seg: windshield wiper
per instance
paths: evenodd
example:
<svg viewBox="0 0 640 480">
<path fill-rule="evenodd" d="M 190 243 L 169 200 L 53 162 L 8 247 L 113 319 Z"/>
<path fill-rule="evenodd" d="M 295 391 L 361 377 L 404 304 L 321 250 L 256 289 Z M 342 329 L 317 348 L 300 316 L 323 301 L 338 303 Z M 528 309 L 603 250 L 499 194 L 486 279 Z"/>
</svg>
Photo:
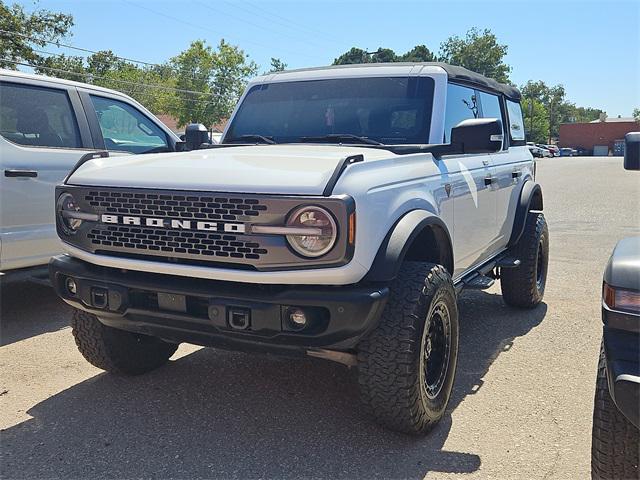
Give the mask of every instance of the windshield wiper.
<svg viewBox="0 0 640 480">
<path fill-rule="evenodd" d="M 358 143 L 357 142 L 370 145 L 385 145 L 382 143 L 371 139 L 367 137 L 350 134 L 347 133 L 343 134 L 330 134 L 319 136 L 304 136 L 299 138 L 303 142 L 333 141 L 358 141 L 356 142 L 350 142 L 353 143 Z"/>
<path fill-rule="evenodd" d="M 272 137 L 269 137 L 257 134 L 245 134 L 231 139 L 230 142 L 241 140 L 252 141 L 257 141 L 262 142 L 266 144 L 276 144 Z"/>
</svg>

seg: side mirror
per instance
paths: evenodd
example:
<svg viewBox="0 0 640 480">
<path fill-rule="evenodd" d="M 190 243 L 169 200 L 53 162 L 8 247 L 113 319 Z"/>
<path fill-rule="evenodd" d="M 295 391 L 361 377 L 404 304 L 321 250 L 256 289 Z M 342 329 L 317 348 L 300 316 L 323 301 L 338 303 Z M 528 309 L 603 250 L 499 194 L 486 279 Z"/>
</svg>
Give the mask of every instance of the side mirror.
<svg viewBox="0 0 640 480">
<path fill-rule="evenodd" d="M 185 145 L 185 150 L 195 150 L 200 148 L 203 143 L 208 145 L 209 141 L 208 131 L 205 126 L 201 124 L 196 124 L 192 123 L 187 125 L 185 131 L 184 137 Z"/>
<path fill-rule="evenodd" d="M 625 135 L 624 169 L 628 170 L 640 170 L 640 132 L 630 132 Z"/>
<path fill-rule="evenodd" d="M 492 153 L 500 150 L 502 147 L 503 136 L 501 120 L 493 118 L 482 118 L 478 119 L 470 119 L 464 120 L 451 129 L 451 143 L 453 147 L 461 153 L 465 154 L 480 153 Z"/>
</svg>

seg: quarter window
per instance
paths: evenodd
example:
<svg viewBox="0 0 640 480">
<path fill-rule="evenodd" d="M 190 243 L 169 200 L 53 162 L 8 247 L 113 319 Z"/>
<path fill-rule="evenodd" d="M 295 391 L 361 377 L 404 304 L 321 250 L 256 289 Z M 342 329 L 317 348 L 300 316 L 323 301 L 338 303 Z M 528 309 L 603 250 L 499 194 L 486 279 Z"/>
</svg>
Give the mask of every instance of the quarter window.
<svg viewBox="0 0 640 480">
<path fill-rule="evenodd" d="M 464 120 L 468 119 L 479 118 L 480 114 L 478 101 L 475 90 L 465 87 L 453 84 L 449 84 L 447 90 L 446 110 L 445 115 L 444 143 L 449 143 L 451 138 L 451 129 Z"/>
<path fill-rule="evenodd" d="M 91 95 L 91 99 L 96 112 L 106 148 L 115 151 L 124 151 L 135 154 L 155 152 L 165 152 L 169 150 L 166 134 L 153 122 L 139 111 L 127 103 L 109 98 Z"/>
<path fill-rule="evenodd" d="M 67 93 L 62 90 L 7 83 L 2 82 L 0 86 L 0 134 L 6 139 L 18 144 L 28 146 L 68 148 L 81 148 L 81 141 L 75 116 L 70 102 Z"/>
<path fill-rule="evenodd" d="M 507 100 L 507 110 L 509 121 L 509 126 L 511 139 L 515 141 L 525 141 L 525 136 L 524 125 L 521 108 L 519 103 Z"/>
</svg>

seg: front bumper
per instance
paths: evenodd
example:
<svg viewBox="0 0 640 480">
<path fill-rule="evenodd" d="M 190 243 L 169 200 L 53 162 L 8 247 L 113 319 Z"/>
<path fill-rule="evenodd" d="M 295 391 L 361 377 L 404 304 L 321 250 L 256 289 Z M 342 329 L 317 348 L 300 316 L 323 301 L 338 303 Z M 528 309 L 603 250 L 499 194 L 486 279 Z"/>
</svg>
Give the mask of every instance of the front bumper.
<svg viewBox="0 0 640 480">
<path fill-rule="evenodd" d="M 353 348 L 363 336 L 376 326 L 388 296 L 388 288 L 381 286 L 360 286 L 260 285 L 193 278 L 102 267 L 65 255 L 53 257 L 49 265 L 51 282 L 59 296 L 71 305 L 96 315 L 102 323 L 111 327 L 159 337 L 166 340 L 239 350 L 285 353 L 303 353 L 309 350 L 322 349 L 346 351 Z M 303 329 L 294 331 L 288 317 L 294 306 L 307 313 L 308 324 Z M 236 315 L 250 325 L 245 329 L 237 329 Z M 76 284 L 76 293 L 72 294 L 66 284 L 70 277 Z"/>
<path fill-rule="evenodd" d="M 612 312 L 603 306 L 603 317 L 604 323 L 603 336 L 609 391 L 614 402 L 623 415 L 636 426 L 640 428 L 640 335 L 638 331 L 639 317 L 632 318 L 628 315 L 617 312 Z"/>
</svg>

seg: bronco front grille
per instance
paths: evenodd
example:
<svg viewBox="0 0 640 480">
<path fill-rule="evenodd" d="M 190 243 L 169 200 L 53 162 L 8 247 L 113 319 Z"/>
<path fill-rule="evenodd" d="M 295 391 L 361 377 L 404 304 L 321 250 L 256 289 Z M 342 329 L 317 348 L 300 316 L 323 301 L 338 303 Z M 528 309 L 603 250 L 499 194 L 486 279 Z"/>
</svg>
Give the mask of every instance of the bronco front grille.
<svg viewBox="0 0 640 480">
<path fill-rule="evenodd" d="M 72 193 L 80 212 L 89 216 L 95 215 L 95 220 L 85 219 L 77 231 L 71 232 L 62 224 L 60 215 L 56 215 L 57 231 L 64 242 L 85 251 L 115 257 L 147 259 L 151 261 L 217 267 L 269 270 L 288 268 L 311 268 L 344 264 L 352 256 L 353 248 L 347 246 L 347 236 L 340 233 L 335 248 L 325 256 L 315 259 L 301 257 L 290 248 L 285 235 L 253 233 L 252 226 L 257 225 L 281 226 L 286 224 L 288 215 L 303 204 L 318 204 L 328 209 L 339 223 L 339 232 L 345 232 L 344 223 L 354 209 L 353 201 L 348 198 L 310 197 L 263 194 L 189 191 L 93 186 L 64 185 L 56 188 L 58 198 L 63 193 Z"/>
<path fill-rule="evenodd" d="M 85 194 L 84 199 L 88 204 L 104 213 L 154 216 L 196 220 L 214 220 L 237 221 L 244 217 L 255 218 L 268 208 L 257 199 L 232 196 L 224 196 L 168 194 L 93 190 Z"/>
</svg>

